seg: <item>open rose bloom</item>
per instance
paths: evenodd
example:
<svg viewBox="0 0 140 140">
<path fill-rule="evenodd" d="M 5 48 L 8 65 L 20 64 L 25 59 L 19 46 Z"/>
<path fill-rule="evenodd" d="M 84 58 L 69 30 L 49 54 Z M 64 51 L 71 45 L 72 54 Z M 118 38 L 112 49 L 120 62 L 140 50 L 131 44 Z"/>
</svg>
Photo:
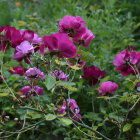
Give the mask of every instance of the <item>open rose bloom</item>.
<svg viewBox="0 0 140 140">
<path fill-rule="evenodd" d="M 105 76 L 105 71 L 100 70 L 99 68 L 93 65 L 92 66 L 84 67 L 83 72 L 82 78 L 88 80 L 89 85 L 92 86 L 96 85 L 99 81 L 99 79 L 106 77 Z"/>
<path fill-rule="evenodd" d="M 103 96 L 109 94 L 114 94 L 117 89 L 118 89 L 118 85 L 114 82 L 109 81 L 101 83 L 100 87 L 98 88 L 99 94 L 99 96 Z"/>
<path fill-rule="evenodd" d="M 27 63 L 30 64 L 31 62 L 31 56 L 34 52 L 34 47 L 27 41 L 22 42 L 20 45 L 19 44 L 16 48 L 16 49 L 13 59 L 19 61 L 19 62 L 23 60 Z"/>
<path fill-rule="evenodd" d="M 26 75 L 28 80 L 33 79 L 35 79 L 44 80 L 46 77 L 44 73 L 45 72 L 41 72 L 40 69 L 39 69 L 35 67 L 33 68 L 31 68 L 26 71 L 25 74 Z"/>
<path fill-rule="evenodd" d="M 57 33 L 49 36 L 45 36 L 43 37 L 44 45 L 41 46 L 41 54 L 44 54 L 45 53 L 45 49 L 47 49 L 48 53 L 56 54 L 58 57 L 65 58 L 72 58 L 76 56 L 76 47 L 70 39 L 69 41 L 69 36 L 67 34 L 63 33 Z"/>
<path fill-rule="evenodd" d="M 125 50 L 126 51 L 122 51 L 118 53 L 115 57 L 114 61 L 114 65 L 117 66 L 116 70 L 122 72 L 120 73 L 124 76 L 127 76 L 131 74 L 135 75 L 139 73 L 137 72 L 140 71 L 140 52 Z"/>
<path fill-rule="evenodd" d="M 43 95 L 43 88 L 41 88 L 37 85 L 33 87 L 29 86 L 25 86 L 19 91 L 23 94 L 20 96 L 26 97 L 30 97 L 34 96 Z"/>
</svg>

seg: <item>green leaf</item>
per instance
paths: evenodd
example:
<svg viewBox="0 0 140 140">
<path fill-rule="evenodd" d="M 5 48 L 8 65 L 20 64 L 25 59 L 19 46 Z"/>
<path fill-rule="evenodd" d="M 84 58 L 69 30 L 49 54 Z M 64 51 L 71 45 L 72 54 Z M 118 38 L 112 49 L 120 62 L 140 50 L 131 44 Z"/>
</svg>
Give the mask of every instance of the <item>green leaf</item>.
<svg viewBox="0 0 140 140">
<path fill-rule="evenodd" d="M 131 129 L 132 125 L 133 124 L 127 124 L 129 123 L 125 124 L 125 126 L 123 128 L 123 132 L 125 132 Z"/>
<path fill-rule="evenodd" d="M 37 112 L 31 111 L 33 110 L 28 110 L 26 114 L 26 118 L 31 119 L 35 119 L 42 118 L 42 114 L 41 114 Z"/>
<path fill-rule="evenodd" d="M 93 62 L 94 58 L 93 54 L 89 52 L 80 50 L 78 53 L 78 54 L 82 55 L 81 59 L 87 62 Z"/>
<path fill-rule="evenodd" d="M 73 123 L 71 119 L 65 118 L 60 118 L 59 120 L 63 123 L 61 124 L 67 125 L 71 125 Z"/>
<path fill-rule="evenodd" d="M 47 121 L 51 121 L 55 119 L 56 119 L 57 116 L 52 114 L 47 114 L 46 116 L 45 114 L 45 118 Z"/>
<path fill-rule="evenodd" d="M 140 122 L 140 118 L 137 118 L 133 120 L 134 125 L 135 124 L 139 124 Z"/>
<path fill-rule="evenodd" d="M 56 84 L 59 86 L 62 86 L 63 87 L 70 91 L 76 92 L 78 89 L 72 86 L 76 84 L 73 82 L 65 82 L 63 81 Z"/>
<path fill-rule="evenodd" d="M 4 97 L 10 95 L 7 93 L 0 93 L 0 97 Z"/>
<path fill-rule="evenodd" d="M 55 85 L 56 79 L 56 77 L 55 77 L 50 74 L 49 73 L 45 81 L 45 84 L 48 90 L 52 89 Z"/>
<path fill-rule="evenodd" d="M 74 82 L 62 81 L 58 81 L 58 85 L 65 86 L 72 86 L 76 84 Z"/>
</svg>

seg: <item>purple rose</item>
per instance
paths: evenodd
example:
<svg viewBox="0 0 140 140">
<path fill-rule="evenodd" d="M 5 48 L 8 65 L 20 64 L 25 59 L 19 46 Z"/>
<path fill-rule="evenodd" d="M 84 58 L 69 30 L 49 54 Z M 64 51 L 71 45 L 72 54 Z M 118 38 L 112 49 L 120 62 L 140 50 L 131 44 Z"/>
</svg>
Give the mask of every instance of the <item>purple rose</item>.
<svg viewBox="0 0 140 140">
<path fill-rule="evenodd" d="M 63 104 L 60 109 L 58 109 L 59 114 L 64 114 L 65 115 L 66 114 L 66 110 L 69 108 L 71 112 L 71 115 L 70 115 L 72 119 L 77 120 L 78 121 L 81 117 L 80 113 L 79 115 L 80 111 L 80 110 L 75 100 L 73 99 L 67 99 L 67 101 L 63 103 Z"/>
<path fill-rule="evenodd" d="M 137 74 L 137 71 L 135 67 L 134 68 L 134 64 L 138 69 L 139 71 L 140 67 L 139 65 L 140 63 L 140 53 L 135 51 L 134 51 L 124 50 L 126 51 L 121 51 L 120 53 L 116 55 L 114 61 L 114 65 L 117 66 L 116 70 L 122 72 L 120 73 L 124 76 L 127 76 L 131 74 Z"/>
<path fill-rule="evenodd" d="M 43 88 L 40 88 L 40 87 L 36 85 L 36 86 L 33 87 L 29 86 L 25 86 L 20 90 L 22 94 L 22 96 L 26 97 L 30 97 L 34 96 L 43 95 Z"/>
<path fill-rule="evenodd" d="M 55 70 L 52 72 L 52 75 L 56 77 L 58 80 L 67 81 L 69 77 L 69 75 L 66 75 L 63 71 Z"/>
<path fill-rule="evenodd" d="M 28 80 L 33 79 L 37 79 L 44 80 L 46 77 L 44 73 L 45 72 L 41 72 L 40 69 L 39 69 L 35 67 L 33 68 L 31 68 L 26 71 L 25 74 L 27 77 L 27 79 L 30 79 Z"/>
<path fill-rule="evenodd" d="M 16 50 L 13 58 L 15 59 L 13 60 L 16 60 L 20 62 L 21 61 L 24 59 L 25 62 L 29 64 L 31 60 L 30 59 L 31 56 L 34 52 L 34 47 L 27 41 L 23 41 L 21 44 L 16 47 Z"/>
<path fill-rule="evenodd" d="M 67 15 L 68 16 L 64 16 L 59 22 L 59 32 L 62 33 L 66 33 L 71 37 L 79 36 L 80 35 L 85 32 L 86 28 L 85 25 L 85 21 L 80 17 L 75 17 Z"/>
</svg>

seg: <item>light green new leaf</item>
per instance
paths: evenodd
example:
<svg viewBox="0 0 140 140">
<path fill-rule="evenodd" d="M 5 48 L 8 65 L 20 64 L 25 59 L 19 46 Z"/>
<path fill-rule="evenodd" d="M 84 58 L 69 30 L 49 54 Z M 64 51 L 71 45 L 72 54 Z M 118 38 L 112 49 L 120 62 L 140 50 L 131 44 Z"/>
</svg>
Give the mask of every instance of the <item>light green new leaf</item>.
<svg viewBox="0 0 140 140">
<path fill-rule="evenodd" d="M 60 118 L 59 120 L 63 123 L 61 124 L 67 125 L 71 125 L 73 123 L 72 120 L 71 120 L 68 118 Z"/>
<path fill-rule="evenodd" d="M 55 77 L 50 74 L 48 74 L 47 78 L 45 80 L 45 84 L 48 90 L 52 89 L 55 85 L 56 79 Z"/>
<path fill-rule="evenodd" d="M 46 116 L 45 114 L 45 118 L 47 121 L 51 121 L 55 119 L 56 119 L 57 116 L 52 114 L 47 114 Z"/>
<path fill-rule="evenodd" d="M 125 124 L 125 126 L 123 128 L 123 132 L 129 131 L 131 129 L 132 125 L 133 124 L 127 124 L 129 123 Z"/>
</svg>

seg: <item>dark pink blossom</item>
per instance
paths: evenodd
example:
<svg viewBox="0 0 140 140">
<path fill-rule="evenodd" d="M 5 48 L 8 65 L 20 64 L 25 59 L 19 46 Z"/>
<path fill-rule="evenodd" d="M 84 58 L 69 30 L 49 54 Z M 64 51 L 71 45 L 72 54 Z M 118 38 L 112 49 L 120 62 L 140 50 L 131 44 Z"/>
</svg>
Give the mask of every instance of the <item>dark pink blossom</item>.
<svg viewBox="0 0 140 140">
<path fill-rule="evenodd" d="M 67 81 L 69 77 L 69 75 L 66 75 L 63 71 L 59 70 L 61 71 L 57 70 L 54 70 L 52 73 L 52 75 L 56 77 L 58 80 Z"/>
<path fill-rule="evenodd" d="M 79 35 L 80 36 L 75 36 L 73 39 L 73 41 L 79 45 L 83 46 L 88 47 L 89 43 L 90 45 L 91 40 L 95 38 L 95 36 L 90 30 L 86 28 L 85 32 Z"/>
<path fill-rule="evenodd" d="M 67 33 L 70 37 L 74 37 L 79 35 L 83 33 L 84 33 L 85 29 L 86 31 L 85 25 L 85 21 L 80 17 L 75 17 L 67 15 L 68 16 L 64 16 L 59 22 L 59 32 L 62 33 Z"/>
<path fill-rule="evenodd" d="M 92 66 L 84 67 L 83 72 L 82 78 L 85 79 L 89 80 L 89 85 L 92 86 L 96 85 L 98 83 L 99 79 L 106 77 L 105 76 L 105 71 L 100 70 L 99 68 L 93 65 Z"/>
<path fill-rule="evenodd" d="M 13 27 L 7 26 L 3 26 L 5 27 L 0 27 L 0 51 L 3 51 L 8 49 L 9 47 L 10 46 L 15 48 L 16 46 L 20 44 L 23 40 L 22 36 L 20 32 L 20 31 Z"/>
<path fill-rule="evenodd" d="M 43 95 L 43 88 L 40 88 L 40 87 L 36 85 L 36 86 L 33 87 L 29 86 L 25 86 L 20 90 L 22 94 L 22 96 L 26 97 L 30 97 L 34 96 Z"/>
<path fill-rule="evenodd" d="M 46 77 L 44 73 L 45 72 L 41 72 L 40 69 L 39 69 L 35 67 L 33 68 L 31 68 L 26 71 L 25 74 L 27 77 L 27 79 L 30 79 L 28 80 L 33 79 L 37 79 L 44 80 Z"/>
<path fill-rule="evenodd" d="M 57 57 L 61 57 L 72 58 L 76 56 L 76 47 L 70 39 L 69 41 L 69 36 L 67 34 L 61 33 L 57 33 L 49 36 L 44 36 L 43 41 L 44 41 L 44 45 L 41 45 L 40 50 L 41 48 L 41 54 L 44 54 L 45 50 L 45 46 L 46 48 L 49 53 L 56 54 L 59 56 Z"/>
<path fill-rule="evenodd" d="M 99 89 L 98 87 L 99 92 L 99 96 L 103 96 L 109 93 L 110 94 L 114 94 L 115 92 L 118 88 L 118 85 L 114 82 L 109 81 L 101 83 Z"/>
<path fill-rule="evenodd" d="M 66 102 L 64 102 L 60 109 L 58 109 L 59 114 L 64 114 L 65 115 L 66 114 L 68 109 L 70 110 L 71 114 L 72 115 L 70 115 L 72 119 L 77 120 L 79 120 L 81 117 L 80 113 L 79 115 L 80 111 L 80 110 L 75 100 L 73 99 L 67 99 Z"/>
<path fill-rule="evenodd" d="M 127 76 L 131 74 L 136 74 L 137 72 L 134 66 L 139 67 L 140 59 L 140 53 L 135 51 L 132 51 L 127 50 L 123 51 L 116 55 L 116 56 L 114 60 L 114 65 L 117 66 L 116 70 L 119 71 L 121 71 L 121 73 L 123 76 Z"/>
<path fill-rule="evenodd" d="M 21 44 L 16 47 L 16 49 L 13 59 L 19 61 L 19 62 L 23 60 L 24 59 L 26 63 L 30 63 L 30 58 L 31 56 L 34 52 L 34 47 L 27 41 L 23 41 Z"/>
<path fill-rule="evenodd" d="M 17 74 L 21 76 L 23 76 L 27 70 L 27 69 L 21 66 L 17 67 L 13 67 L 13 70 L 9 70 L 10 73 L 13 74 Z"/>
</svg>

